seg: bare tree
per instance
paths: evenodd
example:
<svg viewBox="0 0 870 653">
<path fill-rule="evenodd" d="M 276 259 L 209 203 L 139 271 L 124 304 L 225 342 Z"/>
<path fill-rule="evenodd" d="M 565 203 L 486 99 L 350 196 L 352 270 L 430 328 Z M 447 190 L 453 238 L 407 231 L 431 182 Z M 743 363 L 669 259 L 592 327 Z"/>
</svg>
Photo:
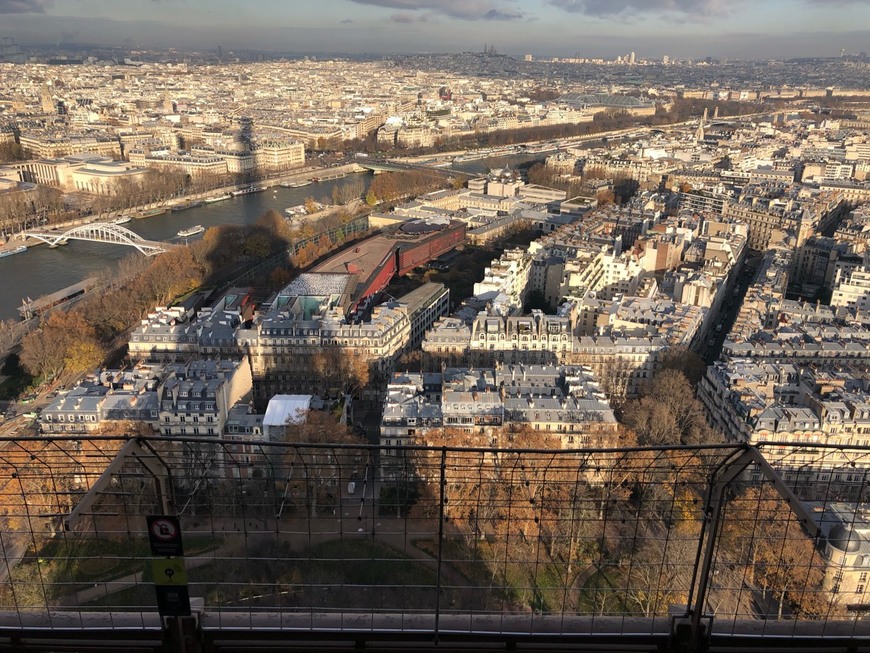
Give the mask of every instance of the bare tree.
<svg viewBox="0 0 870 653">
<path fill-rule="evenodd" d="M 782 619 L 786 607 L 795 614 L 820 617 L 838 609 L 833 603 L 832 595 L 822 589 L 825 565 L 819 552 L 788 505 L 771 486 L 749 488 L 729 502 L 722 534 L 722 550 L 745 570 L 748 583 L 761 590 L 763 599 L 770 595 L 777 601 L 777 618 Z"/>
<path fill-rule="evenodd" d="M 694 397 L 694 392 L 685 375 L 679 370 L 671 368 L 662 370 L 654 376 L 641 399 L 627 402 L 622 408 L 623 422 L 637 433 L 639 443 L 643 445 L 682 444 L 703 444 L 721 440 L 720 436 L 709 427 L 704 414 L 703 405 Z"/>
<path fill-rule="evenodd" d="M 341 490 L 340 484 L 343 479 L 350 479 L 353 471 L 364 458 L 362 450 L 334 448 L 327 445 L 363 445 L 364 441 L 349 431 L 346 426 L 340 425 L 330 414 L 320 411 L 310 411 L 302 422 L 291 416 L 285 429 L 284 441 L 295 445 L 287 455 L 282 466 L 290 471 L 287 476 L 289 484 L 295 486 L 295 497 L 304 498 L 311 518 L 318 517 L 318 511 L 327 508 L 331 509 Z"/>
<path fill-rule="evenodd" d="M 22 364 L 30 373 L 39 378 L 46 379 L 54 379 L 63 371 L 66 354 L 66 344 L 52 333 L 46 333 L 45 329 L 40 329 L 26 336 L 22 344 L 22 350 L 20 359 Z"/>
<path fill-rule="evenodd" d="M 19 336 L 20 324 L 12 320 L 0 320 L 0 358 L 2 358 L 7 351 L 13 347 Z"/>
<path fill-rule="evenodd" d="M 365 182 L 361 179 L 357 179 L 335 186 L 332 193 L 333 203 L 339 205 L 345 205 L 361 197 L 365 190 Z"/>
</svg>

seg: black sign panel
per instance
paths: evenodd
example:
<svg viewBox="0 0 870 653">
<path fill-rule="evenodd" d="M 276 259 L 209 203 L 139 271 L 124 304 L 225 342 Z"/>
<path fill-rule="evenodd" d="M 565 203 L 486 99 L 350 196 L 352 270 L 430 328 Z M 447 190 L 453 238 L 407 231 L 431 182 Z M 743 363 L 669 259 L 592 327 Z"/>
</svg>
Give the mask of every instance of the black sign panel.
<svg viewBox="0 0 870 653">
<path fill-rule="evenodd" d="M 184 556 L 183 550 L 180 525 L 178 518 L 173 516 L 146 516 L 151 553 L 156 556 Z"/>
<path fill-rule="evenodd" d="M 189 594 L 187 586 L 176 586 L 156 585 L 155 588 L 158 607 L 158 611 L 161 616 L 189 616 L 191 612 Z"/>
</svg>

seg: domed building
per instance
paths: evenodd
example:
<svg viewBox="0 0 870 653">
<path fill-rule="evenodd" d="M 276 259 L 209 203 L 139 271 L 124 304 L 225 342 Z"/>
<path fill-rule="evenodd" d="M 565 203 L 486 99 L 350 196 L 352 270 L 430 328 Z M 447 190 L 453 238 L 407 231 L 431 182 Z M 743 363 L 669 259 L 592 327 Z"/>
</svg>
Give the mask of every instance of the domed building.
<svg viewBox="0 0 870 653">
<path fill-rule="evenodd" d="M 821 544 L 821 551 L 825 564 L 824 588 L 837 595 L 837 601 L 847 604 L 865 603 L 870 600 L 867 591 L 870 587 L 868 580 L 870 573 L 870 511 L 859 509 L 854 504 L 833 503 L 817 510 L 820 515 L 819 523 L 824 539 Z"/>
</svg>

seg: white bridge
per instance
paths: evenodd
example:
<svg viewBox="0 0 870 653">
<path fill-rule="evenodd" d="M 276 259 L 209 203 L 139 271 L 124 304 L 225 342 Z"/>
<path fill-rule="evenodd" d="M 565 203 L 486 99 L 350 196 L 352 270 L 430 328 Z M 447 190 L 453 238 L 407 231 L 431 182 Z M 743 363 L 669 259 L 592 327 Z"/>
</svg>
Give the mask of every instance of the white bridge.
<svg viewBox="0 0 870 653">
<path fill-rule="evenodd" d="M 51 247 L 67 244 L 68 240 L 78 240 L 123 245 L 133 247 L 145 255 L 150 256 L 165 252 L 173 246 L 166 243 L 146 240 L 134 232 L 122 226 L 110 223 L 100 222 L 96 222 L 78 226 L 64 232 L 54 231 L 27 231 L 23 236 L 37 239 L 46 243 Z"/>
</svg>

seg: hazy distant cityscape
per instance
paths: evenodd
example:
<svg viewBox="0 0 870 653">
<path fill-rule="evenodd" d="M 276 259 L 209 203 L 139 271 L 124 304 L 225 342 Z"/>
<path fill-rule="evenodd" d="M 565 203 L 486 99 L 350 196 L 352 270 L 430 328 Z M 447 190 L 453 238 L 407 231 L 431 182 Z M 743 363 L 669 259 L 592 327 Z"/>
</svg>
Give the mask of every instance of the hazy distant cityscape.
<svg viewBox="0 0 870 653">
<path fill-rule="evenodd" d="M 802 645 L 849 645 L 866 640 L 870 559 L 870 71 L 864 33 L 844 30 L 870 16 L 864 4 L 760 3 L 751 29 L 769 28 L 771 43 L 754 49 L 713 34 L 716 20 L 728 36 L 752 17 L 747 8 L 716 3 L 554 2 L 327 0 L 320 12 L 301 8 L 293 29 L 322 35 L 320 45 L 284 45 L 258 13 L 232 33 L 233 14 L 215 6 L 184 47 L 163 45 L 202 3 L 145 12 L 18 0 L 0 3 L 0 147 L 0 465 L 7 472 L 0 483 L 0 639 L 67 642 L 66 627 L 124 631 L 133 641 L 158 632 L 149 650 L 240 649 L 284 631 L 360 642 L 438 640 L 445 631 L 459 642 L 618 645 L 697 651 L 800 634 Z M 805 53 L 764 54 L 791 31 L 807 35 Z M 397 43 L 378 49 L 356 31 L 372 21 Z M 638 16 L 686 35 L 668 43 L 628 18 Z M 568 20 L 590 38 L 571 55 L 563 31 Z M 456 29 L 441 52 L 423 53 L 437 29 Z M 474 24 L 481 38 L 473 49 L 449 46 Z M 84 26 L 89 19 L 116 23 L 118 33 L 104 37 Z M 620 20 L 625 37 L 602 46 L 599 42 Z"/>
</svg>

